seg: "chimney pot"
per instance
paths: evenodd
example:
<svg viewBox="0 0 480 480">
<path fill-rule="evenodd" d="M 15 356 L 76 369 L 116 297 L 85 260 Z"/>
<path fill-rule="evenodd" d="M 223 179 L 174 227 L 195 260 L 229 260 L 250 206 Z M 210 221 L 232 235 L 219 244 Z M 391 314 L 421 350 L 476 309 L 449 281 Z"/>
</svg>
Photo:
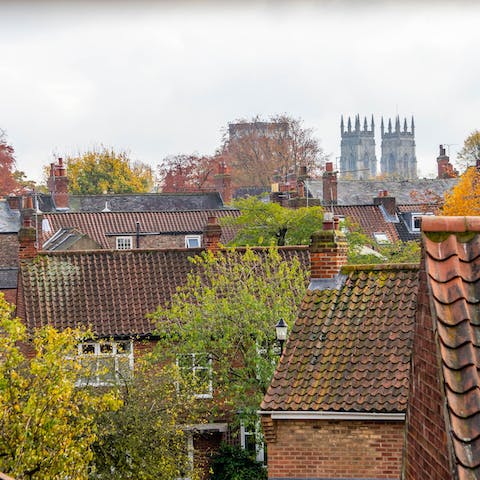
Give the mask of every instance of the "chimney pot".
<svg viewBox="0 0 480 480">
<path fill-rule="evenodd" d="M 333 162 L 326 162 L 326 171 L 329 172 L 333 172 Z"/>
</svg>

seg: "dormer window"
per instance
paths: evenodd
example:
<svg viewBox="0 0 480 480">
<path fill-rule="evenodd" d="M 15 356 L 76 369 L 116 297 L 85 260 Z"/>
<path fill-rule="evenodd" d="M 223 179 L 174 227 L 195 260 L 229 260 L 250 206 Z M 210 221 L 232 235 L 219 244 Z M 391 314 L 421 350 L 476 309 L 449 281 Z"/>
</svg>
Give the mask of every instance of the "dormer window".
<svg viewBox="0 0 480 480">
<path fill-rule="evenodd" d="M 430 212 L 428 213 L 412 213 L 411 218 L 411 228 L 412 232 L 420 232 L 421 228 L 421 220 L 422 216 L 430 215 L 434 214 Z"/>
<path fill-rule="evenodd" d="M 199 248 L 201 245 L 201 236 L 199 235 L 189 235 L 185 236 L 185 247 L 188 248 Z"/>
<path fill-rule="evenodd" d="M 119 236 L 121 237 L 116 237 L 116 249 L 119 250 L 128 250 L 132 249 L 132 237 L 130 236 Z"/>
<path fill-rule="evenodd" d="M 373 235 L 375 239 L 378 244 L 385 244 L 390 243 L 390 240 L 388 236 L 385 232 L 375 232 Z"/>
</svg>

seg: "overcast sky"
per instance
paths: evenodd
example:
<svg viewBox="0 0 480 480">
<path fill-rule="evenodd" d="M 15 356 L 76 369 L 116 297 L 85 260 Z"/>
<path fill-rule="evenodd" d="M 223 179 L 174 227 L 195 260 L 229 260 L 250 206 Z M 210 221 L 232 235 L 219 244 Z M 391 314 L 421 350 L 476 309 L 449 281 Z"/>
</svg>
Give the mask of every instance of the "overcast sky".
<svg viewBox="0 0 480 480">
<path fill-rule="evenodd" d="M 480 65 L 478 51 L 480 43 L 480 6 L 466 1 L 399 2 L 395 1 L 291 1 L 197 2 L 41 2 L 0 2 L 0 128 L 6 130 L 9 142 L 16 150 L 17 166 L 31 178 L 41 178 L 41 166 L 52 162 L 55 155 L 73 154 L 101 144 L 130 152 L 131 157 L 156 166 L 167 154 L 188 153 L 212 154 L 219 145 L 226 125 L 235 119 L 284 114 L 302 118 L 306 127 L 311 127 L 333 160 L 340 155 L 340 115 L 374 115 L 377 125 L 377 155 L 380 159 L 380 117 L 415 116 L 417 153 L 421 176 L 435 172 L 439 143 L 451 144 L 450 153 L 453 158 L 468 134 L 480 127 Z"/>
</svg>

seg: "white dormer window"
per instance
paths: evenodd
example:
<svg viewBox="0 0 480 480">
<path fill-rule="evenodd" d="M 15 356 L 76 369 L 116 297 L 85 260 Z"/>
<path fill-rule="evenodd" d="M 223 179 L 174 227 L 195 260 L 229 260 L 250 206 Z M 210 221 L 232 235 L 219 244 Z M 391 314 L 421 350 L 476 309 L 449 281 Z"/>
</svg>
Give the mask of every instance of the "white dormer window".
<svg viewBox="0 0 480 480">
<path fill-rule="evenodd" d="M 185 236 L 185 247 L 188 248 L 199 248 L 201 245 L 201 236 L 199 235 L 189 235 Z"/>
<path fill-rule="evenodd" d="M 421 228 L 421 220 L 422 216 L 433 215 L 433 214 L 434 213 L 431 212 L 427 213 L 412 213 L 411 220 L 411 231 L 414 232 L 420 232 Z"/>
<path fill-rule="evenodd" d="M 119 236 L 121 237 L 116 237 L 116 249 L 119 250 L 128 250 L 132 249 L 132 237 L 130 236 Z"/>
<path fill-rule="evenodd" d="M 390 240 L 388 236 L 385 232 L 376 232 L 373 234 L 377 243 L 381 244 L 385 244 L 390 243 Z"/>
</svg>

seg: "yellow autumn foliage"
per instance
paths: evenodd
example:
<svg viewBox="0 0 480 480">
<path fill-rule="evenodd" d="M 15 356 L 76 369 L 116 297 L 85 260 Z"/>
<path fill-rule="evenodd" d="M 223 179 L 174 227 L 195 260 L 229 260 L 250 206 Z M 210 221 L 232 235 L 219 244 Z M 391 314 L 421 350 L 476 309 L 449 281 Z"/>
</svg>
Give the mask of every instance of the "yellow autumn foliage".
<svg viewBox="0 0 480 480">
<path fill-rule="evenodd" d="M 476 167 L 469 167 L 461 177 L 457 185 L 453 188 L 451 192 L 447 192 L 445 196 L 445 202 L 442 211 L 442 215 L 451 216 L 480 215 L 480 173 Z"/>
</svg>

